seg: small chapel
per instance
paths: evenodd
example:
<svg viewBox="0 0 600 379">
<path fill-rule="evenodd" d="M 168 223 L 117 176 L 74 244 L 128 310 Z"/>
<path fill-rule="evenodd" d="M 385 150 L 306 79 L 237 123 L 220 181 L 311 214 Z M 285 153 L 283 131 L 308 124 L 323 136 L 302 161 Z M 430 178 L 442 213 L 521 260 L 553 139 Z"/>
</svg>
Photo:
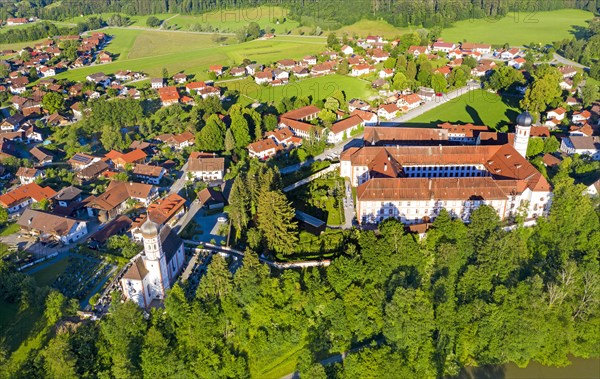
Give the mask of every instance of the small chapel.
<svg viewBox="0 0 600 379">
<path fill-rule="evenodd" d="M 180 273 L 184 263 L 184 247 L 182 239 L 167 225 L 160 226 L 148 218 L 140 228 L 144 247 L 143 252 L 136 257 L 123 276 L 120 281 L 123 293 L 126 299 L 133 301 L 141 307 L 146 308 L 162 302 L 165 297 L 166 292 L 175 282 Z"/>
</svg>

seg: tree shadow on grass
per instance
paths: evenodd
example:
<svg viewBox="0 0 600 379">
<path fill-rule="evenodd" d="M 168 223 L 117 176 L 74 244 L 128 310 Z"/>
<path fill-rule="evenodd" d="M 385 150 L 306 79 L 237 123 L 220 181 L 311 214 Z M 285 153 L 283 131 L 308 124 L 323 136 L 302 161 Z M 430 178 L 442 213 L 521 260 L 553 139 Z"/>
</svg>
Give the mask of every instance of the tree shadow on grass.
<svg viewBox="0 0 600 379">
<path fill-rule="evenodd" d="M 473 124 L 478 125 L 485 125 L 483 121 L 479 115 L 477 110 L 471 106 L 469 105 L 468 104 L 465 108 L 466 111 L 469 115 L 473 121 Z"/>
</svg>

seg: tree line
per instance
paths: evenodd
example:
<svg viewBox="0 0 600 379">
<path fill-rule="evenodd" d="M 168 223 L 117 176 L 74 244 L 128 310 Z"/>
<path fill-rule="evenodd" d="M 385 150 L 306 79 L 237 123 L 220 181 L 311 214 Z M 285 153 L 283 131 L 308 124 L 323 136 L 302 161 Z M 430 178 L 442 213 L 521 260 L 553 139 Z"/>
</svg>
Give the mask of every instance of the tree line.
<svg viewBox="0 0 600 379">
<path fill-rule="evenodd" d="M 499 365 L 511 361 L 522 367 L 533 359 L 545 365 L 566 366 L 570 357 L 600 357 L 600 266 L 600 226 L 598 201 L 584 195 L 584 185 L 576 185 L 570 175 L 572 162 L 566 159 L 552 178 L 555 195 L 549 219 L 539 219 L 536 226 L 506 231 L 494 210 L 484 205 L 474 212 L 469 226 L 442 212 L 424 240 L 405 232 L 403 224 L 391 219 L 380 224 L 378 232 L 353 230 L 346 238 L 337 258 L 326 268 L 273 272 L 258 260 L 260 250 L 248 249 L 238 270 L 229 269 L 229 261 L 216 254 L 196 290 L 187 292 L 186 283 L 174 285 L 165 301 L 165 309 L 154 310 L 147 319 L 134 303 L 113 301 L 109 314 L 99 322 L 64 323 L 65 317 L 73 313 L 68 301 L 57 294 L 46 296 L 43 325 L 58 325 L 40 337 L 43 342 L 18 361 L 0 353 L 0 376 L 15 378 L 37 377 L 56 378 L 148 378 L 163 377 L 244 378 L 265 376 L 283 357 L 296 356 L 300 378 L 348 378 L 381 377 L 428 378 L 457 375 L 464 365 Z M 257 217 L 261 229 L 262 196 L 271 202 L 276 173 L 258 167 L 247 172 L 248 220 Z M 22 303 L 31 278 L 3 269 L 0 284 L 5 301 Z M 341 363 L 325 367 L 318 363 L 321 358 L 359 346 L 367 346 Z M 264 187 L 257 200 L 251 186 Z M 255 205 L 257 216 L 251 216 Z"/>
<path fill-rule="evenodd" d="M 34 2 L 21 2 L 17 3 L 7 2 L 0 4 L 0 13 L 16 16 L 36 16 L 41 18 L 59 20 L 84 15 L 111 12 L 124 13 L 130 15 L 145 15 L 161 13 L 199 14 L 212 11 L 261 6 L 277 6 L 289 9 L 289 17 L 305 23 L 332 29 L 353 23 L 363 18 L 384 19 L 395 26 L 421 25 L 427 28 L 435 26 L 447 26 L 455 21 L 473 18 L 500 17 L 512 11 L 532 12 L 570 8 L 582 9 L 594 12 L 598 12 L 599 6 L 595 0 L 562 0 L 538 2 L 527 2 L 519 0 L 485 0 L 474 2 L 470 0 L 395 1 L 391 0 L 343 0 L 332 2 L 325 2 L 317 0 L 281 0 L 274 2 L 270 0 L 177 0 L 151 1 L 123 0 L 105 0 L 99 1 L 73 0 L 66 3 L 54 0 L 41 0 Z"/>
<path fill-rule="evenodd" d="M 0 43 L 5 43 L 7 44 L 21 42 L 32 41 L 55 36 L 66 35 L 79 34 L 89 30 L 95 30 L 107 25 L 101 18 L 93 17 L 89 17 L 86 21 L 78 22 L 76 26 L 72 27 L 58 27 L 54 24 L 49 22 L 43 22 L 35 23 L 25 28 L 11 29 L 10 32 L 0 33 Z M 2 6 L 0 5 L 0 10 Z"/>
</svg>

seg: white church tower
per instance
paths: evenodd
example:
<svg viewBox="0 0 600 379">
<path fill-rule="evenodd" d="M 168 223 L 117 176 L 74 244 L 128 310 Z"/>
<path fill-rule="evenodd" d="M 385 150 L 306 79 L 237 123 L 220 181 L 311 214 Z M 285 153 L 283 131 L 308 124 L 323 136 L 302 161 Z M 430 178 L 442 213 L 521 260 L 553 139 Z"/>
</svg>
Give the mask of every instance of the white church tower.
<svg viewBox="0 0 600 379">
<path fill-rule="evenodd" d="M 159 234 L 159 226 L 148 218 L 140 228 L 143 237 L 145 265 L 148 271 L 147 296 L 150 298 L 163 299 L 166 291 L 170 286 L 168 267 L 166 259 Z"/>
<path fill-rule="evenodd" d="M 518 116 L 516 120 L 515 134 L 514 143 L 514 147 L 522 156 L 526 158 L 526 154 L 531 131 L 531 126 L 533 122 L 533 117 L 527 110 Z"/>
</svg>

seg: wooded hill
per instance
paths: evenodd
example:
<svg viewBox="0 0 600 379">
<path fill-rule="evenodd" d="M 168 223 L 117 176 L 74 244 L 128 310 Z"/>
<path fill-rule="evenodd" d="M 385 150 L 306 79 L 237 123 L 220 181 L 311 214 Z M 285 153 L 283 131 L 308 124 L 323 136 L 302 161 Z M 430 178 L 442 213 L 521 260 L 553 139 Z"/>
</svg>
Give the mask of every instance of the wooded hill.
<svg viewBox="0 0 600 379">
<path fill-rule="evenodd" d="M 310 25 L 333 28 L 354 23 L 362 18 L 383 19 L 396 26 L 422 26 L 426 28 L 436 26 L 445 27 L 455 21 L 461 20 L 503 16 L 512 11 L 533 12 L 570 8 L 580 9 L 597 12 L 600 6 L 596 0 L 558 0 L 538 2 L 530 2 L 519 0 L 443 0 L 417 1 L 375 0 L 339 0 L 331 2 L 316 0 L 281 0 L 277 1 L 259 0 L 151 0 L 147 1 L 131 0 L 99 0 L 95 1 L 83 0 L 60 1 L 52 0 L 38 0 L 15 4 L 10 2 L 0 2 L 0 15 L 19 17 L 35 16 L 46 19 L 59 20 L 76 16 L 110 12 L 120 12 L 131 15 L 143 15 L 164 13 L 197 14 L 216 10 L 271 5 L 290 9 L 289 17 Z"/>
</svg>

